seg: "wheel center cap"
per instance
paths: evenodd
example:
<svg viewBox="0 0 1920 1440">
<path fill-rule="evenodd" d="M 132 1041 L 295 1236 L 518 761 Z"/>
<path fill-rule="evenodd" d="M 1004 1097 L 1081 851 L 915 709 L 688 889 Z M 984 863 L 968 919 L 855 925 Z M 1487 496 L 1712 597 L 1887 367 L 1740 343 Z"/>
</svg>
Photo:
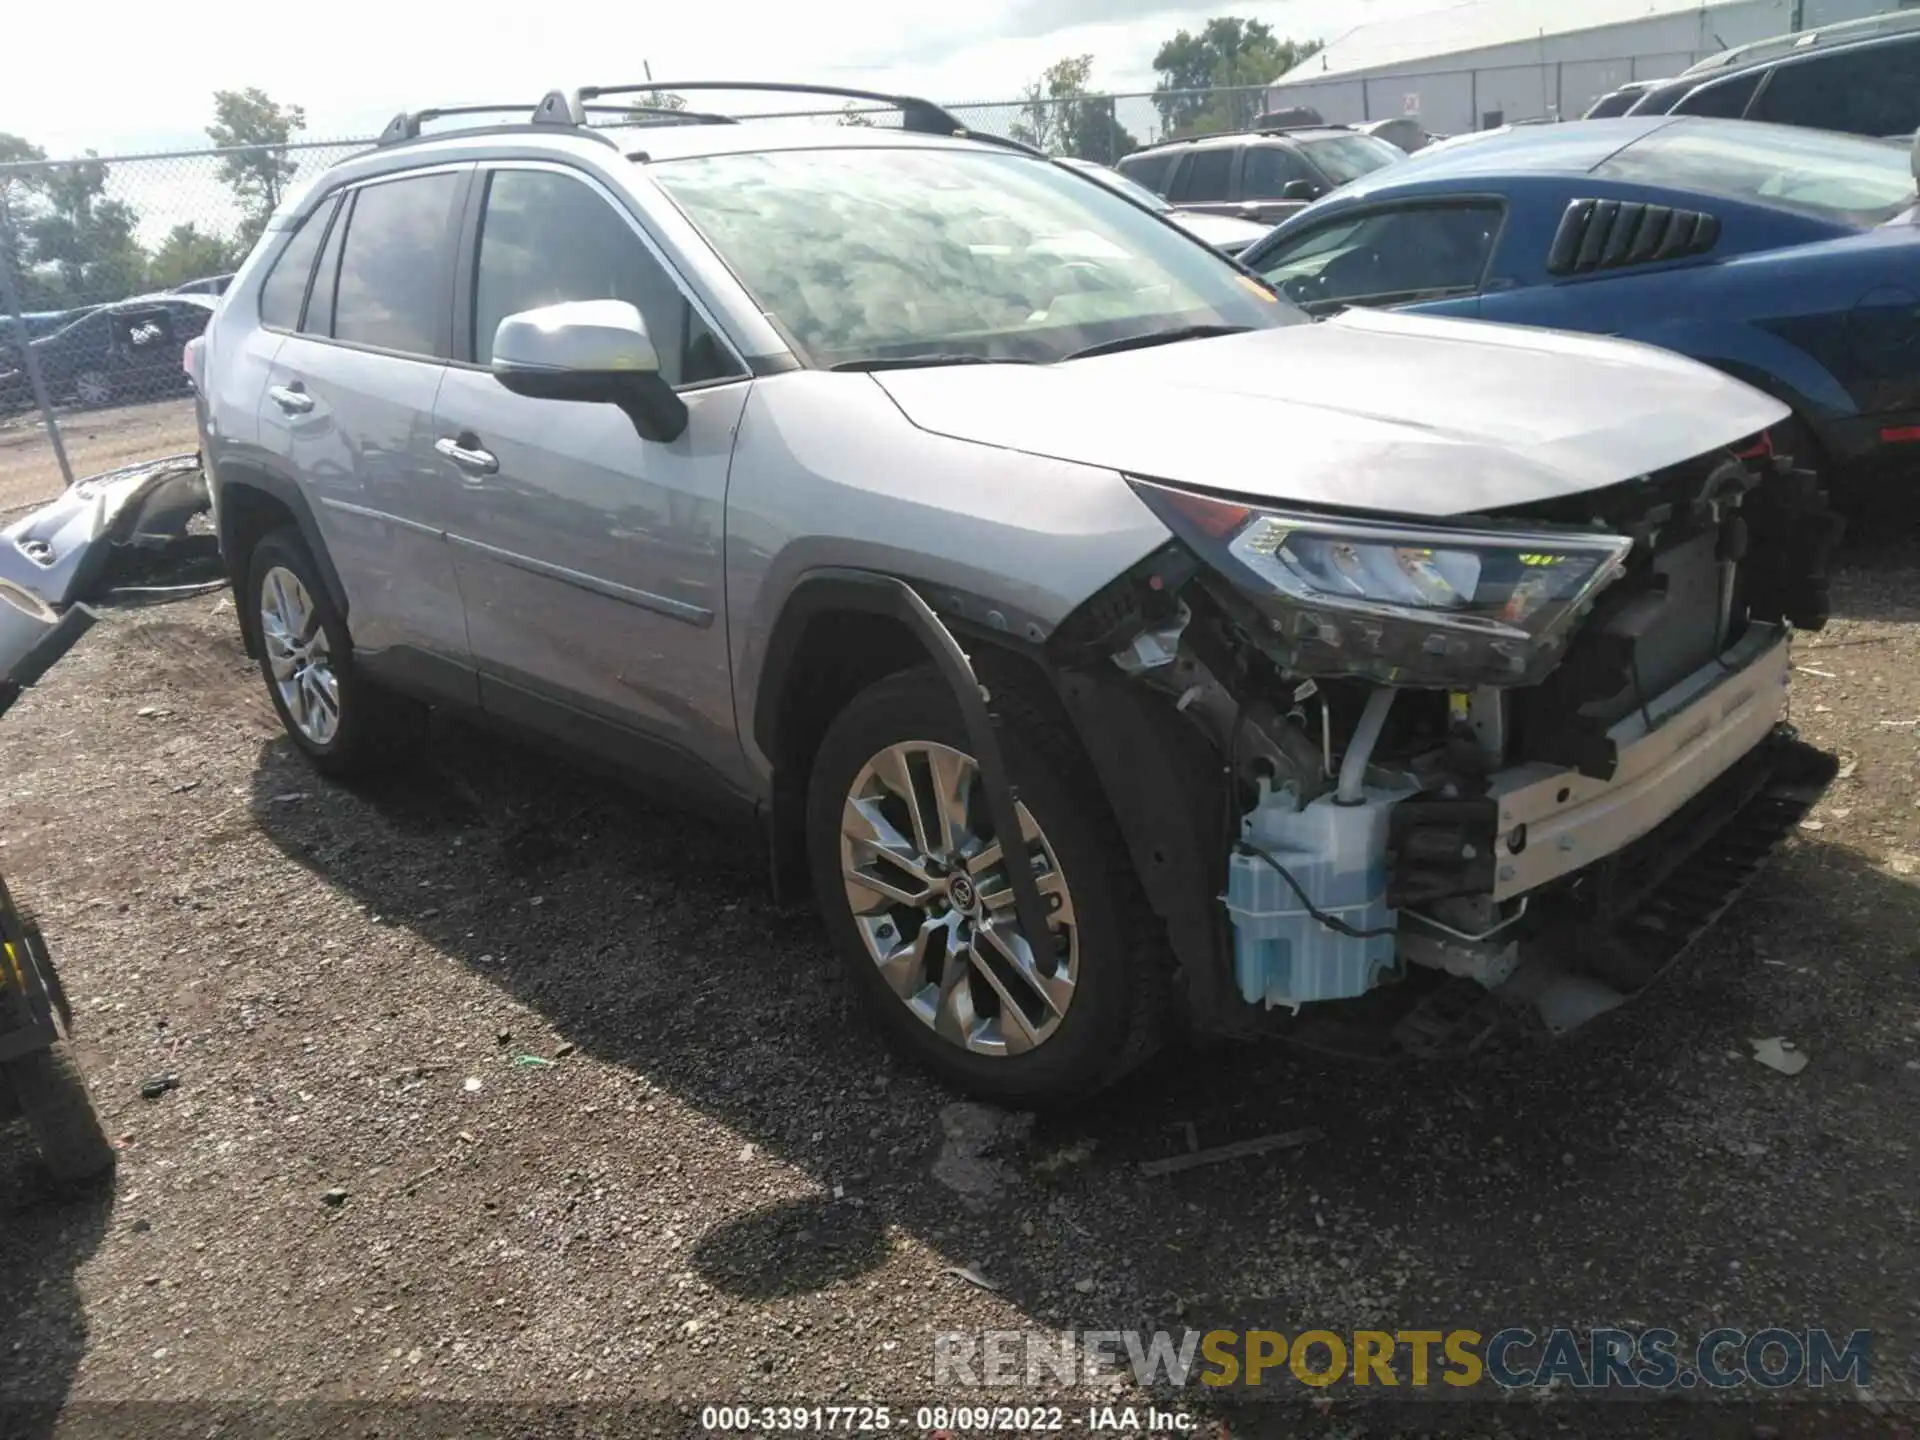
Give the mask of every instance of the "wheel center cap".
<svg viewBox="0 0 1920 1440">
<path fill-rule="evenodd" d="M 977 892 L 971 880 L 963 875 L 955 875 L 948 881 L 948 898 L 955 909 L 966 912 L 972 912 L 977 904 Z"/>
</svg>

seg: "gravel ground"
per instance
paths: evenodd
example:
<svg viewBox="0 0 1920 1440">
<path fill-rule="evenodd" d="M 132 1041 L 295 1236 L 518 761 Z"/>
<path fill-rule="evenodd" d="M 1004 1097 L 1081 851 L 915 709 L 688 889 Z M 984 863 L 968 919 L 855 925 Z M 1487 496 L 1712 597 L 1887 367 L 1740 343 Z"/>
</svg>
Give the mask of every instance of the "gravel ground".
<svg viewBox="0 0 1920 1440">
<path fill-rule="evenodd" d="M 1874 1391 L 1767 1405 L 1496 1403 L 1390 1412 L 1342 1398 L 1317 1412 L 1264 1406 L 1231 1433 L 1589 1433 L 1902 1434 L 1920 1387 L 1920 1186 L 1920 573 L 1907 544 L 1856 552 L 1835 590 L 1839 620 L 1797 647 L 1796 718 L 1809 738 L 1845 757 L 1844 778 L 1701 953 L 1642 1002 L 1562 1045 L 1441 1068 L 1353 1069 L 1266 1045 L 1167 1053 L 1088 1114 L 1039 1120 L 974 1111 L 892 1061 L 859 1022 L 811 915 L 772 906 L 752 847 L 594 776 L 443 721 L 416 766 L 369 789 L 323 783 L 290 754 L 238 640 L 226 596 L 116 612 L 6 720 L 6 876 L 39 913 L 77 1007 L 83 1050 L 122 1160 L 111 1188 L 74 1199 L 50 1195 L 22 1131 L 0 1134 L 0 1401 L 69 1407 L 63 1415 L 0 1411 L 0 1429 L 50 1434 L 210 1432 L 204 1411 L 112 1411 L 109 1401 L 226 1401 L 284 1434 L 307 1422 L 353 1434 L 479 1433 L 481 1411 L 314 1409 L 344 1401 L 610 1402 L 632 1434 L 693 1428 L 652 1401 L 1012 1402 L 1033 1392 L 939 1392 L 932 1382 L 932 1334 L 993 1329 L 1650 1326 L 1875 1329 Z M 1152 1179 L 1136 1162 L 1310 1124 L 1325 1138 L 1285 1154 Z M 1794 1078 L 1754 1063 L 1747 1040 L 1781 1034 L 1812 1056 Z M 1140 1391 L 1058 1391 L 1076 1417 L 1090 1399 L 1146 1402 Z M 512 1434 L 545 1433 L 552 1416 L 510 1412 Z M 178 1089 L 146 1102 L 141 1080 L 176 1074 Z"/>
<path fill-rule="evenodd" d="M 60 409 L 56 417 L 75 477 L 82 478 L 146 459 L 197 450 L 198 440 L 192 399 L 182 398 L 96 410 Z M 0 514 L 51 498 L 62 489 L 61 472 L 37 410 L 0 420 Z"/>
</svg>

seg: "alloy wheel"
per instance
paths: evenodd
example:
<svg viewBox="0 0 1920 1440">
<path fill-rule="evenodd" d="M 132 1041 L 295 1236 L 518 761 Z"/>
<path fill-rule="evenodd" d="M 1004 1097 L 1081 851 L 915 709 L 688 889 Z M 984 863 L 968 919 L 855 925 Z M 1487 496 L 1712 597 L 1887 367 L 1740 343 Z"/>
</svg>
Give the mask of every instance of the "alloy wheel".
<svg viewBox="0 0 1920 1440">
<path fill-rule="evenodd" d="M 909 741 L 890 745 L 871 758 L 854 779 L 843 808 L 840 851 L 846 898 L 867 951 L 889 988 L 918 1019 L 942 1038 L 973 1053 L 1005 1057 L 1033 1050 L 1054 1034 L 1072 1002 L 1078 978 L 1078 931 L 1070 891 L 1048 840 L 1024 805 L 1017 807 L 1037 886 L 1048 911 L 1051 952 L 1035 956 L 1021 936 L 1001 845 L 988 820 L 976 762 L 963 752 L 935 742 Z"/>
<path fill-rule="evenodd" d="M 89 369 L 78 374 L 74 380 L 76 398 L 86 406 L 98 406 L 106 404 L 111 394 L 111 387 L 107 376 L 99 370 Z"/>
<path fill-rule="evenodd" d="M 318 747 L 329 744 L 339 730 L 340 712 L 338 679 L 332 664 L 329 643 L 312 598 L 300 578 L 288 568 L 274 566 L 264 576 L 259 599 L 262 636 L 274 685 L 299 734 Z"/>
</svg>

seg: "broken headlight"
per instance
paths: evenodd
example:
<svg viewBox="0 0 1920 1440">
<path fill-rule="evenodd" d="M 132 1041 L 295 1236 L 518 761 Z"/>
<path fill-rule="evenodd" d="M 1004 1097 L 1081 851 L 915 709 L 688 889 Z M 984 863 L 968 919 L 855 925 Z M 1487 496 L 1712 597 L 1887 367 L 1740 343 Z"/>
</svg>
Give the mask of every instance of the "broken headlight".
<svg viewBox="0 0 1920 1440">
<path fill-rule="evenodd" d="M 1302 514 L 1135 480 L 1134 489 L 1166 524 L 1262 611 L 1279 658 L 1297 675 L 1351 674 L 1393 684 L 1442 687 L 1534 684 L 1557 664 L 1572 628 L 1600 590 L 1622 574 L 1631 538 L 1603 533 L 1444 527 Z"/>
</svg>

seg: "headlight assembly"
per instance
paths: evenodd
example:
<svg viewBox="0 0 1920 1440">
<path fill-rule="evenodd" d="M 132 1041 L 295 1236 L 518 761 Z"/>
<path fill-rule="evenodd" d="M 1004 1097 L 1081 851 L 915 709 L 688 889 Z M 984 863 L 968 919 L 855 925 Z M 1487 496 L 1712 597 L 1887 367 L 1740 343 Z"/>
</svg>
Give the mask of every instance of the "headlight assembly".
<svg viewBox="0 0 1920 1440">
<path fill-rule="evenodd" d="M 1349 674 L 1394 684 L 1442 687 L 1534 684 L 1557 663 L 1569 635 L 1598 592 L 1622 574 L 1631 538 L 1611 534 L 1430 526 L 1302 514 L 1135 480 L 1134 489 L 1167 525 L 1267 615 L 1270 636 L 1297 674 Z"/>
</svg>

